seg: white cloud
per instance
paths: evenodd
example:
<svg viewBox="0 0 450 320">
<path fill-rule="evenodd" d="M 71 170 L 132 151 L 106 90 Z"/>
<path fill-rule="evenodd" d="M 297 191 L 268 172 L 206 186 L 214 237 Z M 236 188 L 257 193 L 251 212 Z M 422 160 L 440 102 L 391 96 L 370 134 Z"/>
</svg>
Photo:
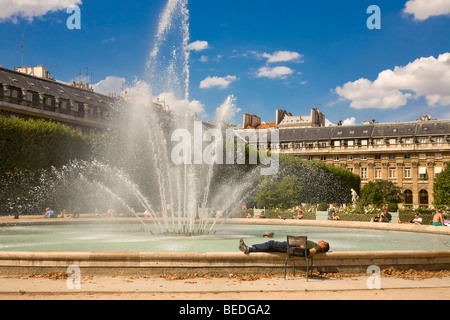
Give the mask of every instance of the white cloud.
<svg viewBox="0 0 450 320">
<path fill-rule="evenodd" d="M 201 82 L 199 87 L 203 89 L 215 87 L 223 88 L 227 88 L 231 83 L 237 80 L 237 78 L 238 77 L 229 75 L 225 77 L 218 77 L 216 76 L 212 77 L 208 77 L 202 81 Z"/>
<path fill-rule="evenodd" d="M 124 88 L 126 81 L 126 79 L 115 76 L 109 76 L 102 80 L 97 83 L 92 85 L 95 92 L 96 92 L 107 95 L 120 92 Z"/>
<path fill-rule="evenodd" d="M 207 56 L 203 55 L 202 55 L 200 59 L 200 61 L 205 63 L 208 62 L 209 58 Z"/>
<path fill-rule="evenodd" d="M 23 18 L 32 21 L 34 17 L 40 17 L 50 12 L 54 12 L 67 9 L 70 5 L 81 5 L 83 1 L 79 0 L 12 0 L 0 0 L 0 21 L 10 20 L 16 23 L 19 18 Z"/>
<path fill-rule="evenodd" d="M 355 125 L 356 119 L 355 117 L 350 117 L 352 118 L 348 118 L 343 121 L 342 125 L 344 126 L 348 126 Z"/>
<path fill-rule="evenodd" d="M 296 52 L 286 51 L 278 51 L 272 54 L 268 54 L 266 53 L 262 54 L 263 57 L 268 59 L 267 62 L 270 63 L 282 62 L 293 61 L 297 61 L 303 57 L 304 56 Z"/>
<path fill-rule="evenodd" d="M 189 44 L 188 45 L 188 50 L 193 51 L 201 51 L 209 48 L 209 45 L 207 41 L 200 41 L 198 40 Z"/>
<path fill-rule="evenodd" d="M 285 79 L 286 77 L 294 72 L 291 68 L 283 66 L 278 66 L 280 67 L 269 68 L 271 67 L 262 67 L 258 70 L 257 77 L 261 78 L 262 77 L 266 77 L 272 79 L 277 79 L 277 78 L 281 79 Z"/>
<path fill-rule="evenodd" d="M 405 5 L 404 11 L 405 13 L 414 15 L 415 20 L 423 21 L 433 16 L 446 15 L 450 14 L 450 0 L 409 0 Z"/>
<path fill-rule="evenodd" d="M 378 77 L 374 82 L 363 78 L 353 82 L 349 82 L 340 87 L 336 87 L 335 92 L 341 97 L 352 102 L 350 106 L 357 109 L 373 108 L 384 109 L 396 109 L 407 104 L 408 99 L 424 97 L 429 107 L 446 106 L 450 105 L 450 53 L 440 54 L 437 59 L 433 57 L 420 58 L 403 67 L 395 67 L 394 70 L 385 70 L 379 73 Z"/>
</svg>

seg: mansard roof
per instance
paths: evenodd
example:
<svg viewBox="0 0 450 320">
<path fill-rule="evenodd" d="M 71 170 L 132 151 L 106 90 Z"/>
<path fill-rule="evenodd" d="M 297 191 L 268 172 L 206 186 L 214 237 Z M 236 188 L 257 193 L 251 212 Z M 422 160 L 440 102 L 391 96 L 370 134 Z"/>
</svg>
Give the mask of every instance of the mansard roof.
<svg viewBox="0 0 450 320">
<path fill-rule="evenodd" d="M 78 88 L 62 82 L 38 77 L 12 70 L 0 67 L 0 84 L 8 85 L 9 86 L 27 90 L 33 92 L 75 101 L 92 105 L 107 107 L 114 103 L 114 98 L 103 95 L 89 90 Z"/>
<path fill-rule="evenodd" d="M 450 120 L 432 120 L 430 121 L 420 121 L 408 123 L 402 123 L 380 124 L 378 123 L 365 125 L 343 126 L 335 126 L 312 128 L 279 129 L 280 142 L 312 141 L 327 140 L 352 139 L 384 138 L 405 137 L 427 136 L 434 135 L 450 135 Z"/>
</svg>

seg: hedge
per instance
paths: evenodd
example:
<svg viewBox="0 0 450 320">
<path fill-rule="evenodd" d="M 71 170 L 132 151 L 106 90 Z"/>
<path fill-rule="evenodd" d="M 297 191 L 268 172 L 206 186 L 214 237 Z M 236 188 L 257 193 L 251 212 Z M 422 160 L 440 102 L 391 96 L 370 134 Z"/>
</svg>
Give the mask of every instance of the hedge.
<svg viewBox="0 0 450 320">
<path fill-rule="evenodd" d="M 18 118 L 14 119 L 8 117 L 0 116 L 0 215 L 16 213 L 25 214 L 40 212 L 47 206 L 51 206 L 55 204 L 51 197 L 49 183 L 42 181 L 42 175 L 52 171 L 52 168 L 60 168 L 73 160 L 83 160 L 90 157 L 92 144 L 91 137 L 85 136 L 69 127 L 62 124 L 41 119 L 37 120 L 26 120 Z M 44 189 L 43 193 L 40 189 Z"/>
<path fill-rule="evenodd" d="M 18 118 L 14 119 L 8 117 L 0 116 L 0 174 L 9 171 L 47 169 L 53 166 L 58 168 L 73 159 L 85 159 L 89 156 L 91 148 L 90 138 L 65 125 L 58 123 L 41 119 L 35 120 L 26 120 Z"/>
</svg>

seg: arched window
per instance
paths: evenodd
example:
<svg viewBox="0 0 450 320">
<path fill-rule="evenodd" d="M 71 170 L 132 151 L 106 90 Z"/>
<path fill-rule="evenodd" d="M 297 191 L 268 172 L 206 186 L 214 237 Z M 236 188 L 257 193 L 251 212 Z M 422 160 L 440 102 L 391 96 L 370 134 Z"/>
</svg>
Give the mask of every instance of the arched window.
<svg viewBox="0 0 450 320">
<path fill-rule="evenodd" d="M 413 203 L 413 194 L 411 190 L 408 189 L 404 191 L 404 204 L 407 205 L 412 205 Z"/>
<path fill-rule="evenodd" d="M 423 189 L 419 191 L 419 204 L 422 206 L 428 206 L 429 202 L 428 195 L 428 191 Z"/>
</svg>

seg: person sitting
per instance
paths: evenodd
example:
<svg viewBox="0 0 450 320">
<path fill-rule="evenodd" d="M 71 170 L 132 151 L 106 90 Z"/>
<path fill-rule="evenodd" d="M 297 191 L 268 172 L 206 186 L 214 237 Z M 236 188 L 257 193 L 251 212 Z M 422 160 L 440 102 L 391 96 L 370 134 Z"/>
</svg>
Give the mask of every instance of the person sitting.
<svg viewBox="0 0 450 320">
<path fill-rule="evenodd" d="M 247 255 L 251 253 L 258 252 L 287 252 L 287 241 L 281 242 L 272 240 L 264 243 L 247 246 L 243 240 L 244 239 L 240 239 L 238 249 Z M 309 256 L 313 255 L 317 253 L 324 253 L 328 252 L 330 248 L 329 243 L 322 240 L 317 243 L 307 240 L 306 247 L 300 248 L 294 246 L 290 246 L 295 249 L 293 250 L 294 256 Z"/>
<path fill-rule="evenodd" d="M 340 217 L 336 215 L 336 212 L 334 211 L 332 211 L 332 220 L 338 221 L 339 219 L 340 221 Z"/>
<path fill-rule="evenodd" d="M 258 217 L 262 219 L 266 218 L 266 216 L 264 212 L 265 211 L 261 211 L 260 215 Z"/>
<path fill-rule="evenodd" d="M 373 218 L 372 222 L 381 222 L 381 214 L 378 212 L 376 217 Z"/>
<path fill-rule="evenodd" d="M 381 222 L 390 222 L 392 218 L 392 215 L 389 213 L 387 208 L 384 208 L 383 210 L 383 214 L 381 216 Z"/>
<path fill-rule="evenodd" d="M 44 218 L 50 218 L 48 219 L 55 218 L 56 218 L 56 215 L 54 211 L 49 208 L 46 208 L 46 213 L 44 214 Z"/>
<path fill-rule="evenodd" d="M 296 219 L 302 219 L 303 218 L 303 214 L 302 210 L 299 209 L 297 214 Z"/>
<path fill-rule="evenodd" d="M 415 218 L 410 221 L 410 223 L 413 223 L 418 225 L 422 224 L 423 220 L 419 215 L 419 213 L 415 213 Z"/>
<path fill-rule="evenodd" d="M 247 212 L 247 218 L 252 218 L 252 216 L 250 212 Z"/>
<path fill-rule="evenodd" d="M 70 214 L 68 214 L 66 209 L 63 209 L 60 214 L 60 218 L 65 218 L 70 217 Z"/>
<path fill-rule="evenodd" d="M 438 211 L 434 214 L 433 219 L 433 225 L 436 226 L 445 226 L 445 224 L 443 220 L 442 209 L 438 209 Z"/>
</svg>

